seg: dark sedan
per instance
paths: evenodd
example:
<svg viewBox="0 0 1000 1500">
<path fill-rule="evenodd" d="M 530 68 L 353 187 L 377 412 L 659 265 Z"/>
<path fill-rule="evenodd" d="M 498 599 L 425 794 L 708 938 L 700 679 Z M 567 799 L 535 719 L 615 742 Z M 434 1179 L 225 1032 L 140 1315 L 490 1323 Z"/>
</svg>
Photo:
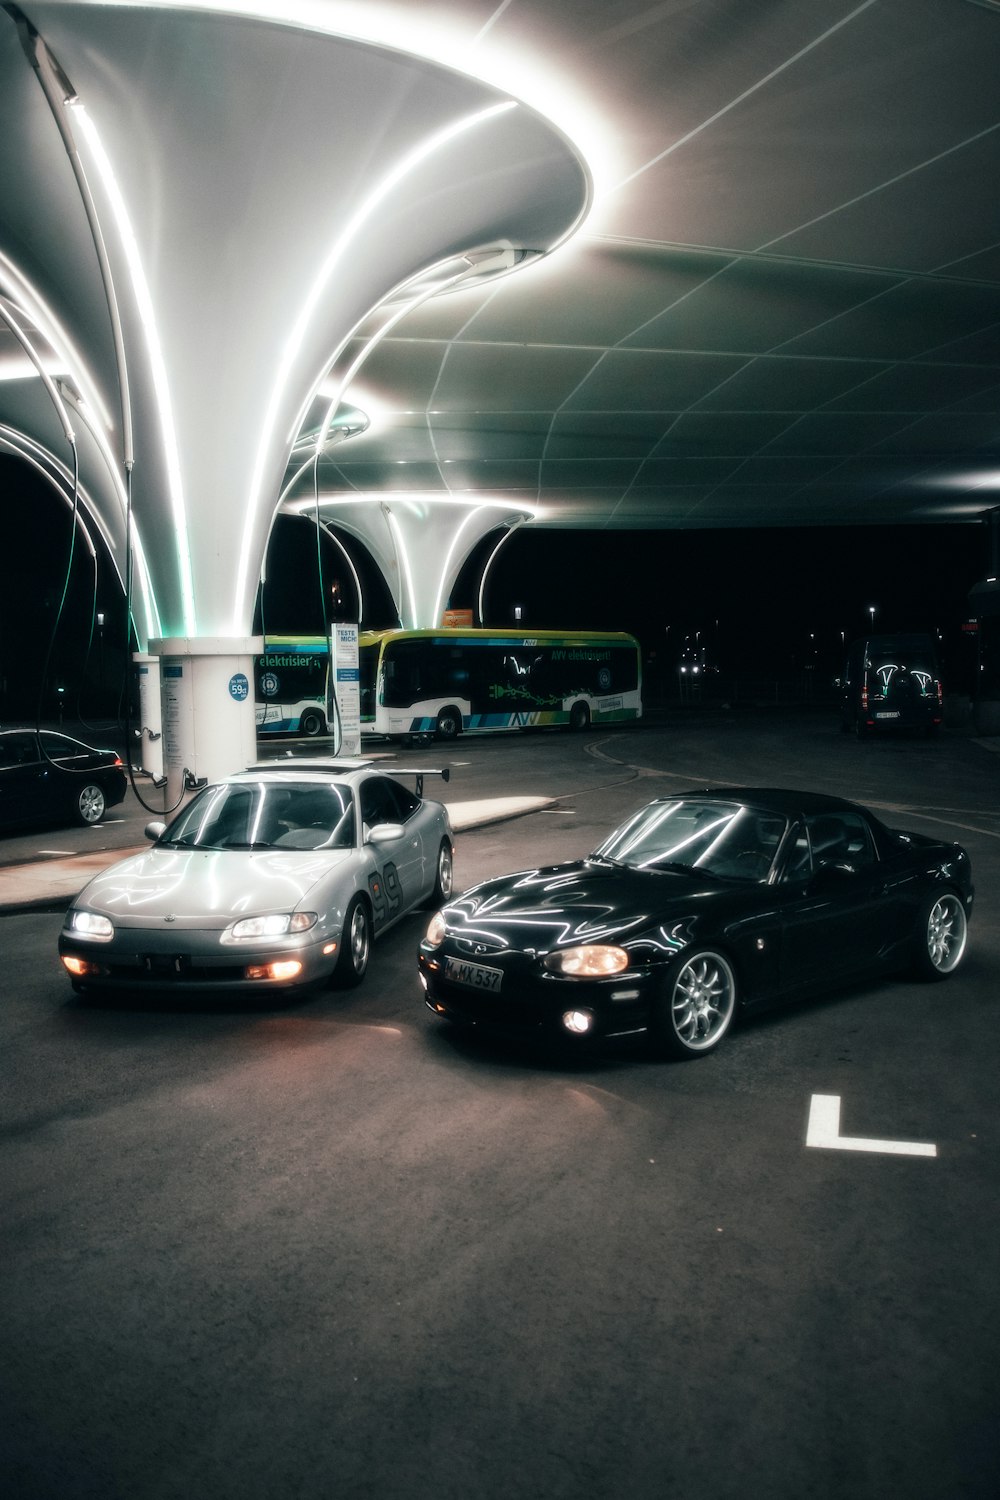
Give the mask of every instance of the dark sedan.
<svg viewBox="0 0 1000 1500">
<path fill-rule="evenodd" d="M 73 822 L 88 825 L 99 823 L 108 809 L 123 802 L 128 784 L 120 756 L 112 749 L 94 747 L 56 731 L 19 728 L 0 731 L 0 828 Z"/>
<path fill-rule="evenodd" d="M 700 1057 L 718 1045 L 740 1014 L 880 974 L 909 969 L 925 979 L 940 980 L 955 972 L 964 957 L 973 896 L 969 855 L 958 845 L 891 829 L 870 812 L 841 798 L 789 791 L 737 788 L 704 791 L 656 800 L 635 813 L 585 860 L 492 879 L 465 892 L 432 918 L 419 951 L 419 969 L 429 1008 L 449 1020 L 580 1038 L 607 1038 L 649 1031 L 675 1056 Z"/>
</svg>

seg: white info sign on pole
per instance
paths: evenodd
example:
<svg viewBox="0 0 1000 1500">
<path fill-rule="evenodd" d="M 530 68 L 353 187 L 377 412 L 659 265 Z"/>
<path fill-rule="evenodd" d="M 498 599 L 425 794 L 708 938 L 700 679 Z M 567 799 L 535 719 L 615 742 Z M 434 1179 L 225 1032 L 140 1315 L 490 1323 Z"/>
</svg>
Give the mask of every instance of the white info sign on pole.
<svg viewBox="0 0 1000 1500">
<path fill-rule="evenodd" d="M 342 730 L 341 753 L 346 756 L 359 756 L 361 747 L 360 690 L 358 624 L 335 624 L 331 631 L 331 656 L 334 668 L 335 688 Z"/>
</svg>

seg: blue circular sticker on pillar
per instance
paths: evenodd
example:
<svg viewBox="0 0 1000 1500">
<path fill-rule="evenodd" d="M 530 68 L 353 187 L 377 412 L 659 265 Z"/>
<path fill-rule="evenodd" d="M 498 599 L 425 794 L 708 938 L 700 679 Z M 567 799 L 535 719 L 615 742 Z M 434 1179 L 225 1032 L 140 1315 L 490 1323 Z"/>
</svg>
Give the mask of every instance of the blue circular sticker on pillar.
<svg viewBox="0 0 1000 1500">
<path fill-rule="evenodd" d="M 236 673 L 229 680 L 229 691 L 232 698 L 238 701 L 245 701 L 249 695 L 249 684 L 246 675 L 242 673 Z"/>
</svg>

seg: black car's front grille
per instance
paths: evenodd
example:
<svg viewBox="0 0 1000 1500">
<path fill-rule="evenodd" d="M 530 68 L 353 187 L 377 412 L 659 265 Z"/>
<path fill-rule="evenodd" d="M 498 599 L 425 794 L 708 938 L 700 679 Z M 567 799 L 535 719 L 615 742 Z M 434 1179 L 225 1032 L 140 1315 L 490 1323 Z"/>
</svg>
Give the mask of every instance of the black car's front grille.
<svg viewBox="0 0 1000 1500">
<path fill-rule="evenodd" d="M 436 1003 L 444 1007 L 444 1012 L 453 1018 L 497 1026 L 508 1026 L 526 1030 L 538 1028 L 544 1021 L 536 1006 L 512 1004 L 509 997 L 488 995 L 449 984 L 435 983 L 429 991 L 428 1002 L 433 1010 Z"/>
<path fill-rule="evenodd" d="M 453 938 L 454 947 L 463 954 L 473 956 L 503 951 L 505 944 L 498 938 L 482 936 L 474 939 L 462 937 Z"/>
</svg>

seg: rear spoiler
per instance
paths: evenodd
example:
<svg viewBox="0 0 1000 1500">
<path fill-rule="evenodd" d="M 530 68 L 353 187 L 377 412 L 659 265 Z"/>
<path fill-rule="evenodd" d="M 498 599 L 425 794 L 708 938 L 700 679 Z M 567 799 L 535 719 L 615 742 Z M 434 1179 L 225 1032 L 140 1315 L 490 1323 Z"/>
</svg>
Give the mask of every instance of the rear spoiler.
<svg viewBox="0 0 1000 1500">
<path fill-rule="evenodd" d="M 394 774 L 414 775 L 416 779 L 416 796 L 423 797 L 423 780 L 425 776 L 440 776 L 445 783 L 449 782 L 451 773 L 450 768 L 419 768 L 397 765 L 391 763 Z"/>
<path fill-rule="evenodd" d="M 428 776 L 439 776 L 446 782 L 450 781 L 451 768 L 416 768 L 378 759 L 295 756 L 289 749 L 283 755 L 252 764 L 245 769 L 249 771 L 276 770 L 314 770 L 345 773 L 352 771 L 373 768 L 389 770 L 398 775 L 413 775 L 416 779 L 416 795 L 423 796 L 423 777 Z"/>
</svg>

